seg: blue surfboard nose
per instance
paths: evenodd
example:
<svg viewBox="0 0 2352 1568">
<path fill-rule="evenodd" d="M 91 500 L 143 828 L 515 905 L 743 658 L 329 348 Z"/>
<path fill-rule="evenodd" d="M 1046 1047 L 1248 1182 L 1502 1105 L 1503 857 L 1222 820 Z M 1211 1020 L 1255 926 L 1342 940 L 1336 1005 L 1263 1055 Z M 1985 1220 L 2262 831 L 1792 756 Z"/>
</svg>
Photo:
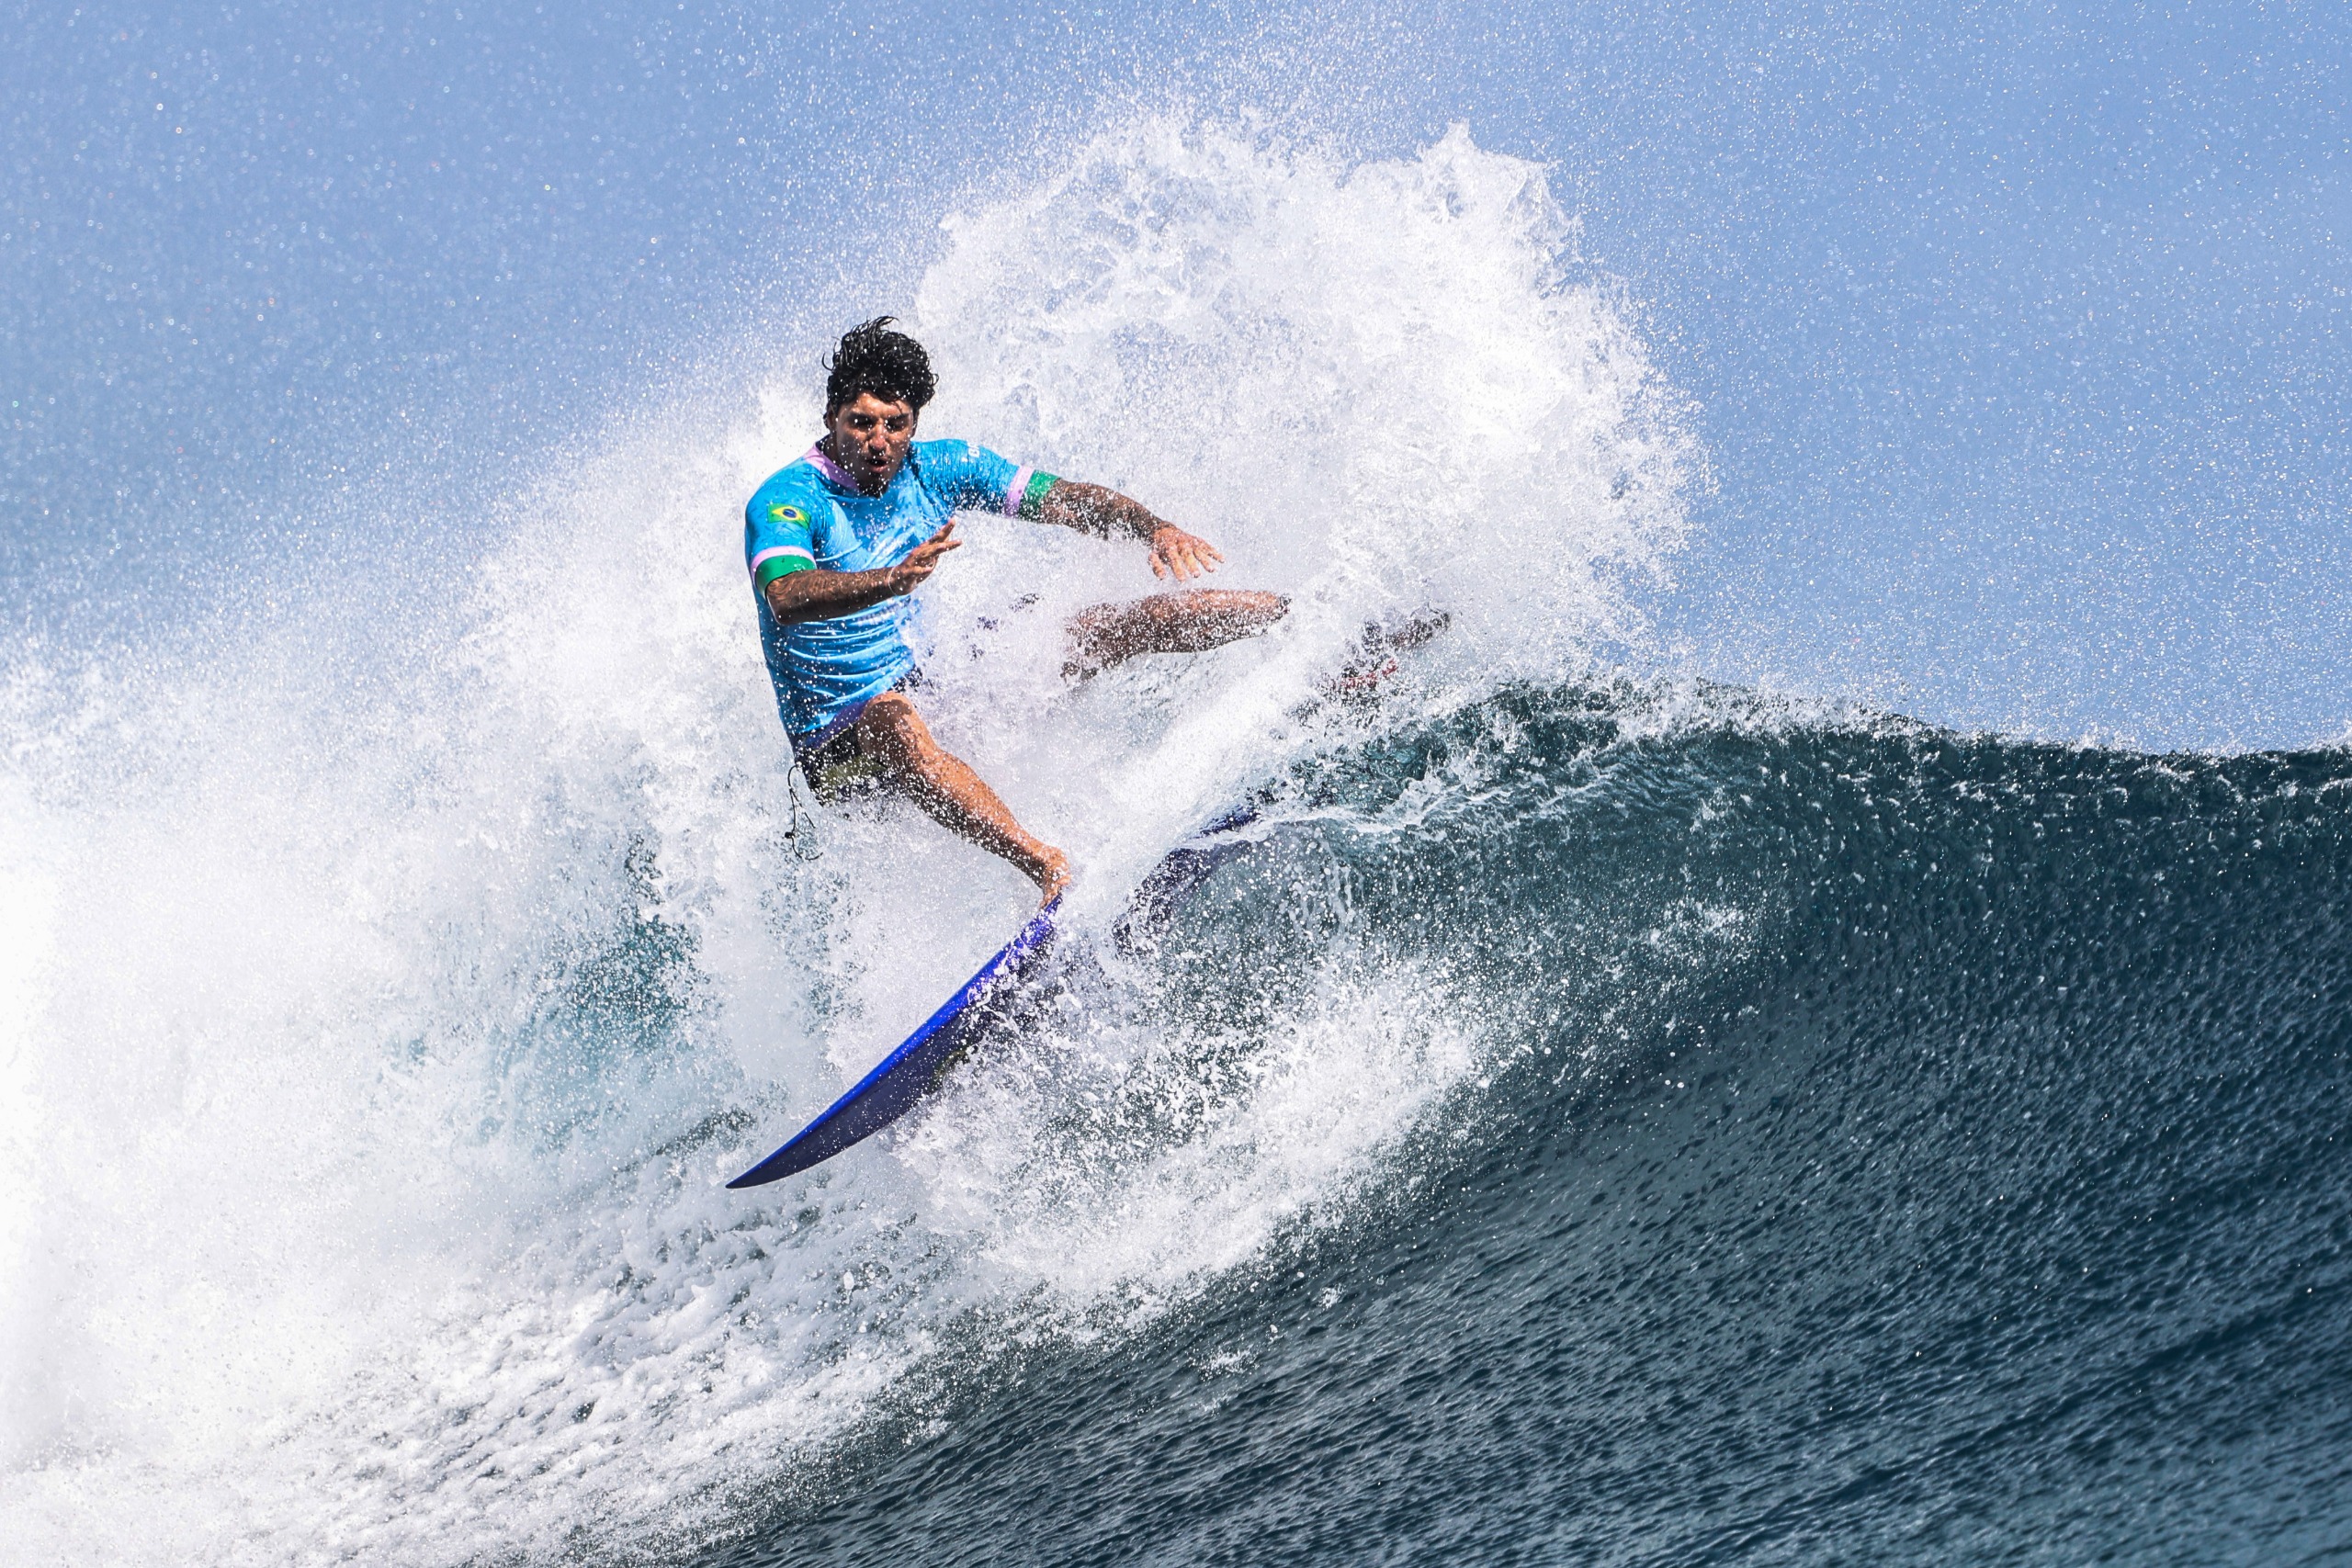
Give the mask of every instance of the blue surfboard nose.
<svg viewBox="0 0 2352 1568">
<path fill-rule="evenodd" d="M 1061 898 L 1057 897 L 1038 911 L 1013 940 L 986 963 L 965 986 L 858 1083 L 775 1152 L 726 1184 L 730 1189 L 751 1188 L 799 1173 L 860 1142 L 901 1118 L 933 1089 L 958 1055 L 977 1043 L 1000 1018 L 1051 944 Z"/>
</svg>

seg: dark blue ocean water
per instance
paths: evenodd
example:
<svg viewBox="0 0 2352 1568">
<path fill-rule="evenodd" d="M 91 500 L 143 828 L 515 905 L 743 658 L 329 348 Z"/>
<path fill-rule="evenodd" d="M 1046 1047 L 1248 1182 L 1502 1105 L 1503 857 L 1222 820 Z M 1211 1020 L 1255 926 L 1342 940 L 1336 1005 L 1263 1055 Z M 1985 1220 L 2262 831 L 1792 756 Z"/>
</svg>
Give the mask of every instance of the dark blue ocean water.
<svg viewBox="0 0 2352 1568">
<path fill-rule="evenodd" d="M 966 1365 L 903 1394 L 817 1479 L 781 1484 L 745 1543 L 695 1558 L 715 1562 L 2283 1562 L 2332 1561 L 2352 1535 L 2352 1182 L 2346 1179 L 2352 945 L 2346 929 L 2352 767 L 2342 753 L 2159 757 L 1954 736 L 1902 723 L 1806 722 L 1625 733 L 1623 693 L 1517 691 L 1442 727 L 1299 773 L 1296 800 L 1363 815 L 1283 828 L 1187 911 L 1155 982 L 1185 1010 L 1249 1014 L 1334 943 L 1368 968 L 1434 963 L 1495 1048 L 1492 1076 L 1461 1087 L 1340 1219 L 1298 1230 L 1166 1322 L 1100 1347 L 973 1348 Z M 1713 904 L 1741 911 L 1736 956 L 1695 969 L 1668 911 Z M 1476 771 L 1477 796 L 1397 831 L 1363 831 L 1420 780 Z"/>
</svg>

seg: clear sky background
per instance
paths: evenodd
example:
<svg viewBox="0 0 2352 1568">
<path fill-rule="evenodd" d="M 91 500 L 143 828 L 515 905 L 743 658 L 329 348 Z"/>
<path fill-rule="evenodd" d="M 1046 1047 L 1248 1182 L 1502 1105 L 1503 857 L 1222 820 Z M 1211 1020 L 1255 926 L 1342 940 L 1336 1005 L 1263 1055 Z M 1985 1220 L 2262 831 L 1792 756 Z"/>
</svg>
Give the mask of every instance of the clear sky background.
<svg viewBox="0 0 2352 1568">
<path fill-rule="evenodd" d="M 1441 5 L 1399 22 L 1366 6 L 725 6 L 647 4 L 18 6 L 0 61 L 0 571 L 17 646 L 95 647 L 265 589 L 279 561 L 350 561 L 355 574 L 455 572 L 481 550 L 503 476 L 614 412 L 690 381 L 751 383 L 764 355 L 806 360 L 848 320 L 902 300 L 956 206 L 1020 182 L 1066 139 L 1148 108 L 1234 118 L 1367 157 L 1409 152 L 1460 121 L 1482 146 L 1545 161 L 1580 227 L 1578 266 L 1623 291 L 1712 466 L 1677 583 L 1654 602 L 1667 660 L 1725 679 L 1879 702 L 1936 721 L 2163 745 L 2300 745 L 2352 726 L 2352 17 L 2342 5 L 1560 4 L 1534 9 Z"/>
</svg>

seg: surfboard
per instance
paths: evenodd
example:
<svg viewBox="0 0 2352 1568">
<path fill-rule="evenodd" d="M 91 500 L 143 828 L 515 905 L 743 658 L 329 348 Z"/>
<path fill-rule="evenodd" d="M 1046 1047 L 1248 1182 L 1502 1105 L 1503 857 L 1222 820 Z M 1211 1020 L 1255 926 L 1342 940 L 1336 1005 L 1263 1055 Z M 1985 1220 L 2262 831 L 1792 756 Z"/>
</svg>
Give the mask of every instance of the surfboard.
<svg viewBox="0 0 2352 1568">
<path fill-rule="evenodd" d="M 1019 998 L 1044 965 L 1054 939 L 1060 898 L 1047 904 L 954 996 L 860 1081 L 775 1152 L 726 1184 L 732 1190 L 763 1185 L 804 1171 L 895 1123 L 932 1092 L 963 1055 L 1015 1017 Z M 1263 792 L 1171 849 L 1139 886 L 1111 934 L 1121 951 L 1133 954 L 1150 946 L 1183 902 L 1220 867 L 1255 848 L 1260 837 L 1249 833 L 1272 795 Z M 1444 628 L 1446 616 L 1436 614 L 1420 615 L 1399 630 L 1367 627 L 1363 653 L 1326 690 L 1325 696 L 1343 698 L 1376 689 L 1398 667 L 1388 650 L 1411 649 Z"/>
<path fill-rule="evenodd" d="M 1260 802 L 1239 807 L 1193 835 L 1169 852 L 1138 886 L 1122 918 L 1113 926 L 1113 936 L 1121 952 L 1133 955 L 1148 947 L 1171 921 L 1182 904 L 1216 870 L 1255 848 L 1256 840 L 1242 833 L 1260 818 Z"/>
<path fill-rule="evenodd" d="M 726 1184 L 730 1190 L 758 1186 L 797 1174 L 869 1137 L 900 1119 L 933 1089 L 950 1066 L 998 1023 L 1027 977 L 1036 969 L 1051 946 L 1060 900 L 1058 897 L 1046 906 L 955 995 L 852 1089 L 772 1154 Z"/>
<path fill-rule="evenodd" d="M 961 1056 L 1014 1017 L 1019 997 L 1045 966 L 1056 932 L 1058 897 L 1041 911 L 943 1006 L 860 1081 L 775 1152 L 726 1184 L 731 1190 L 763 1185 L 803 1171 L 893 1124 L 932 1092 Z M 1240 834 L 1258 818 L 1254 804 L 1236 810 L 1177 845 L 1143 882 L 1112 933 L 1121 949 L 1132 953 L 1156 939 L 1188 896 L 1219 867 L 1253 847 L 1255 840 Z"/>
</svg>

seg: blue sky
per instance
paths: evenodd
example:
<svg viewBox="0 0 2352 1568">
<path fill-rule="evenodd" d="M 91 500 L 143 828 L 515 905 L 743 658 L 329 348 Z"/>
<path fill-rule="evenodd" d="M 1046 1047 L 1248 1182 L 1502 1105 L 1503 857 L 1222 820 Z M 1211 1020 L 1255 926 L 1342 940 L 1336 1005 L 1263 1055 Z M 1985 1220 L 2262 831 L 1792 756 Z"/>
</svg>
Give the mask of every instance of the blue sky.
<svg viewBox="0 0 2352 1568">
<path fill-rule="evenodd" d="M 2170 744 L 2290 744 L 2340 734 L 2352 720 L 2343 581 L 2352 562 L 2352 397 L 2344 370 L 2352 309 L 2352 24 L 2333 6 L 1587 5 L 1430 7 L 1401 21 L 1363 6 L 715 6 L 666 5 L 20 6 L 0 69 L 0 261 L 12 283 L 0 300 L 0 566 L 27 626 L 66 640 L 118 631 L 281 554 L 348 548 L 331 498 L 363 489 L 445 518 L 497 493 L 503 471 L 652 387 L 809 348 L 875 297 L 900 296 L 937 245 L 937 219 L 977 190 L 1016 185 L 1066 138 L 1144 107 L 1237 115 L 1365 157 L 1406 152 L 1461 121 L 1483 146 L 1546 161 L 1580 228 L 1580 265 L 1619 288 L 1687 405 L 1715 482 L 1692 506 L 1701 531 L 1657 615 L 1694 669 L 1889 704 L 1936 720 Z M 444 570 L 486 540 L 398 540 L 406 569 Z"/>
</svg>

